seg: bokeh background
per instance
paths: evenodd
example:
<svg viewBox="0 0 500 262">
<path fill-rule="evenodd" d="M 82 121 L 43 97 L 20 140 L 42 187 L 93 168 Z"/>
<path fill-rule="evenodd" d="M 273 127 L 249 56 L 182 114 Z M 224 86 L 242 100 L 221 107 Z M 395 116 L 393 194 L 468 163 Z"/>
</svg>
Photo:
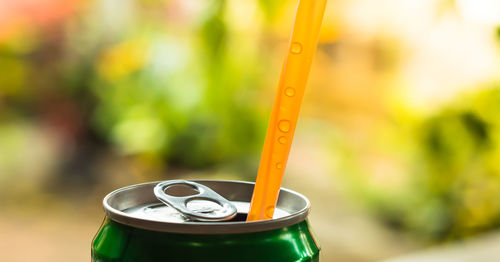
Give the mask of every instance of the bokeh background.
<svg viewBox="0 0 500 262">
<path fill-rule="evenodd" d="M 110 190 L 136 183 L 177 178 L 201 178 L 255 180 L 259 157 L 297 2 L 291 0 L 0 0 L 0 261 L 89 261 L 91 241 L 103 218 L 101 200 Z M 500 0 L 329 0 L 293 146 L 283 184 L 308 196 L 312 202 L 311 222 L 322 245 L 324 261 L 497 261 L 500 244 L 500 52 Z"/>
</svg>

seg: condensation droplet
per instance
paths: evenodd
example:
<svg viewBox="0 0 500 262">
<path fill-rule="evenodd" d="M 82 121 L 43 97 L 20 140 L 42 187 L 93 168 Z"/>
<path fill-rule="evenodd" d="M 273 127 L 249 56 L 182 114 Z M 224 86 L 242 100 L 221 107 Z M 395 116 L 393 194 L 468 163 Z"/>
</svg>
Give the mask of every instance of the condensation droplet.
<svg viewBox="0 0 500 262">
<path fill-rule="evenodd" d="M 282 169 L 283 167 L 282 163 L 277 163 L 276 166 L 277 169 Z"/>
<path fill-rule="evenodd" d="M 274 213 L 274 209 L 276 209 L 272 206 L 268 206 L 265 211 L 265 214 L 266 218 L 272 218 Z"/>
<path fill-rule="evenodd" d="M 287 142 L 287 138 L 283 136 L 282 136 L 278 138 L 278 142 L 281 144 L 285 144 Z"/>
<path fill-rule="evenodd" d="M 291 87 L 289 87 L 285 89 L 285 95 L 290 96 L 288 97 L 293 97 L 295 94 L 295 89 Z"/>
<path fill-rule="evenodd" d="M 291 52 L 294 54 L 300 54 L 302 51 L 302 45 L 300 43 L 296 42 L 295 42 L 291 44 Z"/>
<path fill-rule="evenodd" d="M 290 131 L 290 121 L 286 120 L 282 120 L 278 123 L 278 127 L 282 132 L 286 132 L 285 133 Z"/>
</svg>

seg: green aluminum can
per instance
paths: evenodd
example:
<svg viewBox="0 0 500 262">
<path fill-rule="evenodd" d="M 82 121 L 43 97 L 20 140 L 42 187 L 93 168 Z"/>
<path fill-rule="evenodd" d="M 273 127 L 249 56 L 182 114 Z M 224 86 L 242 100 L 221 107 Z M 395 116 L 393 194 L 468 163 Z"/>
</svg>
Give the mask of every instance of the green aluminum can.
<svg viewBox="0 0 500 262">
<path fill-rule="evenodd" d="M 159 201 L 153 191 L 158 182 L 147 183 L 125 187 L 112 192 L 105 197 L 103 203 L 106 216 L 92 243 L 91 257 L 93 262 L 113 262 L 192 261 L 260 261 L 264 262 L 319 261 L 320 249 L 312 233 L 307 217 L 310 207 L 309 201 L 303 195 L 287 189 L 281 188 L 277 205 L 273 219 L 253 222 L 245 222 L 253 190 L 254 184 L 249 182 L 210 180 L 192 180 L 208 187 L 230 202 L 236 207 L 237 213 L 231 220 L 212 222 L 193 221 L 180 213 L 175 209 Z M 198 205 L 204 205 L 204 199 L 194 198 Z"/>
</svg>

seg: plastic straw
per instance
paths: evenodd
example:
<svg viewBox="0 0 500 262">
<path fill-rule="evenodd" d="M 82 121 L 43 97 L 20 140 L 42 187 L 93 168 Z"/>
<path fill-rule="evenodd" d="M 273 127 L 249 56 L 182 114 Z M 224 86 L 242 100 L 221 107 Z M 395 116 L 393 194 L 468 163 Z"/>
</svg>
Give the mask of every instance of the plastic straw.
<svg viewBox="0 0 500 262">
<path fill-rule="evenodd" d="M 299 0 L 287 54 L 283 66 L 266 136 L 253 195 L 247 221 L 254 221 L 272 218 L 277 201 L 280 187 L 287 162 L 304 92 L 318 40 L 319 33 L 326 4 L 326 0 Z"/>
</svg>

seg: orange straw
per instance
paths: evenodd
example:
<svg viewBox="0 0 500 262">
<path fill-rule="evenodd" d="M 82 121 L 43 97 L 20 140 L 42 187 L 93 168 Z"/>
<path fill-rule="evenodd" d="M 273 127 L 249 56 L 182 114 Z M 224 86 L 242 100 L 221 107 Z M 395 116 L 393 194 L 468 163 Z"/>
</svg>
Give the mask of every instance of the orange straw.
<svg viewBox="0 0 500 262">
<path fill-rule="evenodd" d="M 254 221 L 272 218 L 277 201 L 280 187 L 292 142 L 303 96 L 315 50 L 317 45 L 320 28 L 327 0 L 299 0 L 287 54 L 285 58 L 265 140 L 257 177 L 247 221 Z"/>
</svg>

